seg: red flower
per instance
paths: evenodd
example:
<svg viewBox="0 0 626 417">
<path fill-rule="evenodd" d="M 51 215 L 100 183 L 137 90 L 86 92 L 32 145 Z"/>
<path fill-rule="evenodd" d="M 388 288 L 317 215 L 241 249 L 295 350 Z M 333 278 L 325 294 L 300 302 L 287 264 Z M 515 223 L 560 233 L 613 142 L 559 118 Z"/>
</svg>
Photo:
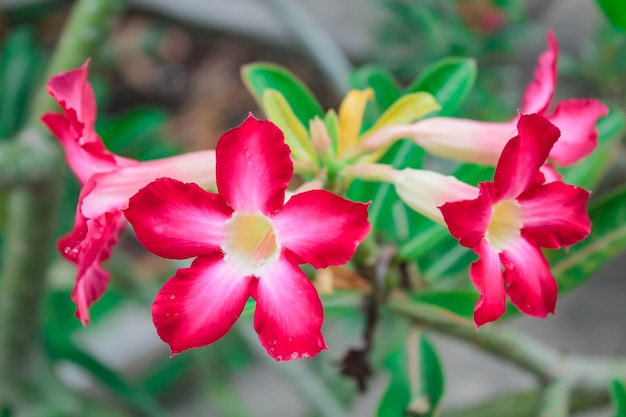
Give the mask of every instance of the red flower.
<svg viewBox="0 0 626 417">
<path fill-rule="evenodd" d="M 557 104 L 553 112 L 549 112 L 556 87 L 557 73 L 558 45 L 554 34 L 550 31 L 547 36 L 549 49 L 540 55 L 534 74 L 534 79 L 528 86 L 523 96 L 521 113 L 528 114 L 537 113 L 545 117 L 561 130 L 561 136 L 550 152 L 549 158 L 564 166 L 571 165 L 591 153 L 597 145 L 598 134 L 595 126 L 597 121 L 608 114 L 608 108 L 598 100 L 573 98 L 561 101 Z M 436 117 L 419 121 L 411 125 L 393 126 L 376 133 L 366 141 L 365 146 L 371 149 L 387 146 L 389 142 L 403 138 L 411 138 L 430 153 L 447 158 L 487 165 L 496 165 L 502 150 L 510 138 L 516 135 L 516 119 L 509 122 L 484 122 L 472 120 L 446 117 Z"/>
<path fill-rule="evenodd" d="M 323 317 L 322 304 L 312 284 L 297 265 L 307 262 L 317 268 L 346 263 L 352 257 L 357 246 L 370 231 L 366 204 L 351 202 L 324 190 L 313 190 L 294 195 L 284 204 L 285 192 L 294 172 L 289 148 L 285 143 L 282 133 L 272 122 L 255 120 L 251 115 L 242 125 L 224 134 L 218 143 L 216 151 L 216 177 L 219 194 L 204 191 L 194 184 L 186 184 L 170 179 L 160 179 L 148 185 L 133 197 L 124 213 L 134 228 L 139 241 L 152 252 L 166 258 L 180 259 L 196 257 L 190 268 L 181 269 L 159 290 L 152 308 L 153 320 L 159 336 L 170 345 L 173 354 L 212 343 L 224 336 L 241 314 L 248 297 L 256 299 L 254 326 L 264 347 L 276 361 L 313 356 L 327 348 L 321 332 Z"/>
<path fill-rule="evenodd" d="M 97 111 L 92 86 L 87 82 L 88 60 L 81 68 L 62 73 L 52 77 L 47 84 L 48 91 L 61 107 L 64 114 L 47 113 L 42 117 L 42 121 L 59 140 L 64 149 L 67 162 L 83 186 L 79 198 L 73 231 L 58 241 L 58 249 L 64 257 L 78 266 L 76 281 L 71 297 L 77 306 L 76 314 L 83 324 L 89 323 L 89 306 L 105 292 L 110 274 L 102 269 L 101 264 L 110 257 L 112 246 L 117 243 L 118 237 L 126 222 L 120 210 L 126 207 L 130 196 L 151 181 L 162 176 L 170 176 L 192 181 L 214 182 L 215 157 L 213 151 L 198 152 L 149 162 L 140 162 L 115 155 L 106 150 L 94 127 Z"/>
<path fill-rule="evenodd" d="M 507 143 L 497 164 L 493 182 L 479 183 L 479 195 L 475 199 L 447 202 L 440 209 L 451 234 L 464 246 L 473 249 L 480 257 L 470 266 L 470 278 L 481 295 L 473 312 L 477 327 L 497 319 L 505 312 L 505 294 L 525 314 L 542 318 L 554 311 L 557 295 L 557 284 L 541 251 L 541 247 L 554 249 L 573 244 L 585 238 L 590 233 L 590 223 L 585 206 L 589 193 L 581 188 L 558 181 L 546 183 L 540 170 L 559 136 L 559 130 L 540 115 L 521 115 L 517 127 L 518 135 Z"/>
</svg>

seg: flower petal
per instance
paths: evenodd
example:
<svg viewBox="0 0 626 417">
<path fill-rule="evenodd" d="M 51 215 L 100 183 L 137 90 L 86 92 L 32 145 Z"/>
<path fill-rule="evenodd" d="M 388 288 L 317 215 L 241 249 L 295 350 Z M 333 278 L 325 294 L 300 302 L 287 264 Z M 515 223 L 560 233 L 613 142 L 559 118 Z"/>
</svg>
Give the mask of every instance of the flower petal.
<svg viewBox="0 0 626 417">
<path fill-rule="evenodd" d="M 267 268 L 259 279 L 254 296 L 257 302 L 254 320 L 254 327 L 258 334 L 261 343 L 271 357 L 278 361 L 314 356 L 327 347 L 321 332 L 323 320 L 323 308 L 319 297 L 313 285 L 296 265 L 284 255 L 272 266 Z"/>
<path fill-rule="evenodd" d="M 96 118 L 97 111 L 95 97 L 92 88 L 87 79 L 89 59 L 80 68 L 67 71 L 51 77 L 47 84 L 47 89 L 49 93 L 59 104 L 65 113 L 72 127 L 89 130 L 93 128 Z M 94 137 L 90 135 L 84 137 L 86 141 L 91 141 Z"/>
<path fill-rule="evenodd" d="M 312 190 L 292 196 L 283 209 L 274 216 L 272 220 L 277 230 L 278 240 L 283 248 L 290 250 L 304 263 L 309 263 L 317 268 L 344 264 L 352 258 L 357 247 L 367 235 L 371 229 L 368 219 L 367 204 L 353 202 L 324 190 Z"/>
<path fill-rule="evenodd" d="M 548 313 L 554 313 L 558 290 L 558 286 L 549 269 L 548 264 L 540 250 L 521 236 L 511 248 L 504 251 L 500 255 L 505 269 L 504 278 L 508 285 L 507 292 L 513 304 L 517 306 L 519 310 L 528 315 L 535 317 L 545 318 Z"/>
<path fill-rule="evenodd" d="M 41 119 L 51 132 L 59 141 L 65 152 L 65 158 L 72 171 L 79 180 L 81 184 L 85 184 L 94 173 L 104 172 L 108 172 L 116 168 L 117 164 L 114 156 L 108 152 L 100 142 L 90 147 L 81 146 L 78 142 L 80 138 L 81 133 L 74 133 L 66 116 L 59 114 L 47 113 Z"/>
<path fill-rule="evenodd" d="M 512 122 L 503 122 L 499 123 L 474 121 L 475 120 L 446 117 L 427 118 L 410 125 L 393 126 L 382 128 L 364 141 L 364 145 L 369 149 L 375 150 L 386 144 L 404 138 L 409 138 L 426 150 L 430 154 L 449 159 L 485 165 L 495 166 L 505 145 L 516 133 L 516 125 Z"/>
<path fill-rule="evenodd" d="M 230 130 L 223 135 L 218 143 L 216 150 L 216 179 L 219 192 L 235 211 L 254 212 L 259 211 L 266 215 L 271 215 L 283 206 L 285 190 L 293 174 L 293 164 L 290 158 L 290 148 L 285 144 L 282 132 L 272 122 L 256 120 L 251 114 L 240 126 Z"/>
<path fill-rule="evenodd" d="M 542 116 L 535 114 L 530 115 L 521 115 L 518 122 L 518 129 L 519 135 L 509 141 L 505 147 L 497 164 L 493 182 L 498 192 L 498 199 L 514 198 L 527 189 L 532 183 L 543 183 L 543 177 L 539 171 L 541 167 L 545 162 L 553 145 L 559 137 L 559 130 Z"/>
<path fill-rule="evenodd" d="M 539 56 L 537 66 L 534 72 L 534 78 L 527 87 L 524 93 L 522 101 L 522 113 L 528 114 L 533 113 L 542 113 L 548 110 L 553 97 L 557 81 L 557 63 L 559 50 L 555 35 L 551 30 L 547 33 L 548 49 Z"/>
<path fill-rule="evenodd" d="M 104 211 L 109 211 L 115 209 L 125 209 L 128 205 L 128 200 L 142 188 L 155 179 L 163 177 L 167 177 L 184 182 L 199 183 L 210 188 L 215 185 L 215 150 L 188 153 L 181 155 L 152 161 L 142 162 L 135 166 L 120 168 L 109 173 L 97 174 L 93 178 L 95 185 L 93 191 L 86 196 L 81 206 L 82 211 L 86 217 L 93 217 Z"/>
<path fill-rule="evenodd" d="M 591 224 L 586 209 L 586 204 L 590 193 L 583 189 L 558 181 L 545 184 L 521 195 L 518 200 L 522 208 L 523 235 L 537 246 L 556 249 L 565 246 L 571 245 L 585 238 L 590 232 Z"/>
<path fill-rule="evenodd" d="M 593 99 L 568 99 L 558 103 L 552 115 L 548 116 L 548 120 L 560 129 L 561 136 L 552 149 L 550 153 L 550 157 L 562 165 L 569 165 L 574 163 L 591 153 L 597 145 L 598 135 L 596 128 L 596 122 L 601 118 L 608 114 L 608 108 L 602 103 Z"/>
<path fill-rule="evenodd" d="M 233 212 L 219 195 L 205 191 L 195 184 L 191 183 L 186 184 L 169 178 L 161 178 L 149 184 L 132 197 L 124 214 L 132 225 L 139 241 L 150 251 L 162 257 L 176 259 L 183 259 L 205 254 L 219 250 L 226 230 L 226 222 Z"/>
<path fill-rule="evenodd" d="M 492 183 L 479 183 L 479 194 L 477 199 L 456 201 L 445 203 L 440 208 L 442 214 L 445 222 L 450 232 L 459 242 L 463 246 L 471 248 L 477 247 L 485 235 L 492 215 L 492 208 L 494 204 L 494 188 Z"/>
<path fill-rule="evenodd" d="M 480 296 L 474 308 L 474 320 L 477 327 L 496 320 L 504 314 L 506 307 L 506 299 L 504 282 L 499 255 L 489 245 L 485 239 L 482 239 L 474 250 L 479 255 L 479 259 L 471 264 L 470 269 L 470 277 L 472 282 L 480 294 Z"/>
<path fill-rule="evenodd" d="M 158 334 L 162 340 L 169 344 L 173 355 L 187 349 L 199 347 L 215 342 L 226 334 L 239 317 L 256 283 L 256 278 L 241 276 L 224 262 L 220 252 L 215 252 L 209 255 L 197 258 L 189 268 L 179 269 L 175 275 L 165 283 L 156 296 L 152 308 L 153 321 Z"/>
<path fill-rule="evenodd" d="M 103 213 L 95 218 L 86 218 L 77 210 L 74 229 L 71 233 L 58 240 L 57 245 L 60 252 L 64 257 L 78 266 L 75 284 L 71 296 L 72 301 L 77 305 L 76 315 L 84 325 L 89 324 L 89 308 L 91 304 L 101 297 L 108 285 L 109 273 L 101 269 L 101 264 L 110 257 L 112 248 L 118 241 L 119 234 L 126 224 L 125 220 L 120 211 Z M 82 197 L 90 191 L 93 184 L 88 183 L 81 192 L 79 203 Z"/>
<path fill-rule="evenodd" d="M 446 224 L 439 207 L 448 202 L 463 200 L 469 200 L 477 198 L 479 191 L 477 188 L 470 185 L 459 180 L 453 176 L 441 174 L 433 171 L 407 168 L 395 172 L 394 179 L 394 184 L 399 197 L 410 207 L 417 212 L 440 224 Z"/>
</svg>

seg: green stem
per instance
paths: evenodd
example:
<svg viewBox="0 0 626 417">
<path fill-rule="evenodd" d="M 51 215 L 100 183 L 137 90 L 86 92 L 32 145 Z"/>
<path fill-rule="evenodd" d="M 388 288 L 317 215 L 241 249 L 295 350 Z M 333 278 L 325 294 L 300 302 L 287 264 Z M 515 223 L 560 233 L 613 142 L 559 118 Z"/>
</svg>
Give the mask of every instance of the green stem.
<svg viewBox="0 0 626 417">
<path fill-rule="evenodd" d="M 541 417 L 565 417 L 568 415 L 570 404 L 571 386 L 571 382 L 565 378 L 558 378 L 553 381 L 547 383 L 543 390 L 542 402 L 538 416 Z"/>
<path fill-rule="evenodd" d="M 265 2 L 281 19 L 304 48 L 337 93 L 343 96 L 349 91 L 348 76 L 353 66 L 344 52 L 323 28 L 317 24 L 297 2 L 292 0 L 265 0 Z"/>
<path fill-rule="evenodd" d="M 536 417 L 539 412 L 542 395 L 539 390 L 532 390 L 501 395 L 477 404 L 462 407 L 458 409 L 446 410 L 442 412 L 441 417 Z M 587 390 L 580 389 L 573 391 L 571 398 L 571 405 L 570 410 L 572 414 L 589 410 L 609 404 L 609 396 L 607 391 Z"/>
<path fill-rule="evenodd" d="M 11 189 L 33 183 L 39 183 L 45 180 L 55 169 L 56 158 L 50 158 L 50 154 L 57 152 L 56 148 L 48 141 L 40 137 L 42 134 L 40 129 L 29 129 L 21 132 L 18 138 L 13 141 L 0 143 L 0 189 L 5 190 Z"/>
<path fill-rule="evenodd" d="M 45 277 L 53 246 L 55 224 L 61 187 L 61 151 L 47 136 L 26 134 L 18 136 L 15 147 L 29 147 L 36 157 L 47 162 L 48 170 L 39 180 L 15 189 L 8 195 L 7 204 L 6 235 L 0 284 L 0 384 L 1 402 L 20 405 L 20 400 L 33 403 L 46 396 L 49 401 L 54 386 L 42 387 L 39 398 L 34 396 L 32 384 L 45 384 L 31 364 L 41 354 L 38 332 L 39 328 L 40 310 L 46 287 Z M 47 72 L 48 76 L 63 70 L 80 66 L 97 48 L 108 31 L 111 20 L 121 8 L 122 2 L 118 0 L 79 0 L 74 8 L 62 35 Z M 47 95 L 45 88 L 40 88 L 29 116 L 29 129 L 36 130 L 40 116 L 46 111 L 55 109 L 56 105 Z M 47 362 L 44 357 L 40 361 Z"/>
<path fill-rule="evenodd" d="M 531 372 L 543 381 L 550 381 L 560 373 L 565 359 L 557 352 L 551 348 L 521 335 L 515 332 L 498 327 L 483 327 L 478 332 L 472 322 L 440 308 L 425 304 L 405 301 L 391 300 L 387 304 L 387 308 L 394 313 L 402 315 L 411 319 L 417 324 L 421 324 L 445 334 L 470 342 L 482 349 L 491 353 L 502 359 L 512 363 L 524 370 Z"/>
<path fill-rule="evenodd" d="M 245 341 L 250 349 L 257 358 L 261 360 L 272 364 L 288 378 L 293 385 L 303 396 L 309 400 L 310 405 L 316 409 L 322 415 L 326 417 L 347 417 L 348 414 L 344 408 L 338 401 L 335 396 L 310 369 L 307 365 L 306 361 L 294 361 L 276 366 L 274 361 L 270 358 L 260 344 L 257 336 L 251 327 L 249 321 L 241 324 L 241 321 L 234 326 Z"/>
</svg>

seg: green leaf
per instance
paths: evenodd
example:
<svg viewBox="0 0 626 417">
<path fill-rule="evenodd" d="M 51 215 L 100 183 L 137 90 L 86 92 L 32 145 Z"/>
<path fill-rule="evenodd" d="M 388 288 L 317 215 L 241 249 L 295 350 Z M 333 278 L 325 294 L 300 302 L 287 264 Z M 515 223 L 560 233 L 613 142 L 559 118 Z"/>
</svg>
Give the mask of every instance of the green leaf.
<svg viewBox="0 0 626 417">
<path fill-rule="evenodd" d="M 12 31 L 7 37 L 0 51 L 0 139 L 12 136 L 23 126 L 27 113 L 27 109 L 34 89 L 42 69 L 42 54 L 35 42 L 34 34 L 32 28 L 22 27 Z"/>
<path fill-rule="evenodd" d="M 615 408 L 615 412 L 614 417 L 626 417 L 626 389 L 624 385 L 625 384 L 618 380 L 613 380 L 611 386 L 611 397 L 613 404 Z"/>
<path fill-rule="evenodd" d="M 569 248 L 548 253 L 552 271 L 559 285 L 559 293 L 564 293 L 578 287 L 590 278 L 607 262 L 626 248 L 626 188 L 623 188 L 594 204 L 589 211 L 589 216 L 592 222 L 592 229 L 590 235 L 584 240 Z"/>
<path fill-rule="evenodd" d="M 415 293 L 408 294 L 412 300 L 416 302 L 429 304 L 444 308 L 453 313 L 469 320 L 473 320 L 473 314 L 474 308 L 479 296 L 478 292 L 474 289 L 468 289 L 466 290 L 460 290 L 438 291 Z"/>
<path fill-rule="evenodd" d="M 626 8 L 624 8 L 624 4 L 623 0 L 596 0 L 600 8 L 604 13 L 608 20 L 614 25 L 623 31 L 626 31 Z"/>
<path fill-rule="evenodd" d="M 374 91 L 376 103 L 380 112 L 383 112 L 401 97 L 401 89 L 398 82 L 390 71 L 384 67 L 371 64 L 354 69 L 349 77 L 349 81 L 352 88 L 362 90 L 370 87 Z"/>
<path fill-rule="evenodd" d="M 266 88 L 263 93 L 262 100 L 265 111 L 267 115 L 284 133 L 286 142 L 289 146 L 293 154 L 294 158 L 303 161 L 317 161 L 316 153 L 312 145 L 307 128 L 302 124 L 293 111 L 290 105 L 282 94 L 277 90 L 270 88 Z"/>
<path fill-rule="evenodd" d="M 270 88 L 277 90 L 283 95 L 300 121 L 304 126 L 308 126 L 309 121 L 316 116 L 323 118 L 324 114 L 321 106 L 307 86 L 291 72 L 285 68 L 278 65 L 267 63 L 254 63 L 243 66 L 241 72 L 241 76 L 244 83 L 249 91 L 255 98 L 261 107 L 263 107 L 263 93 L 265 89 Z"/>
<path fill-rule="evenodd" d="M 453 114 L 466 98 L 474 84 L 476 77 L 476 65 L 475 60 L 467 58 L 455 57 L 446 57 L 433 64 L 421 73 L 406 90 L 405 93 L 411 93 L 419 91 L 427 92 L 432 94 L 437 102 L 441 105 L 440 115 L 445 116 L 449 116 Z"/>
<path fill-rule="evenodd" d="M 383 396 L 377 410 L 377 417 L 403 417 L 411 415 L 428 417 L 436 415 L 440 405 L 444 390 L 444 377 L 439 358 L 433 346 L 422 332 L 411 332 L 404 346 L 389 356 L 386 365 L 391 374 L 391 380 L 386 392 Z"/>
<path fill-rule="evenodd" d="M 104 116 L 100 117 L 96 123 L 96 127 L 106 146 L 111 152 L 135 159 L 142 160 L 149 160 L 172 156 L 178 153 L 176 147 L 165 139 L 164 134 L 165 127 L 169 119 L 168 114 L 161 110 L 150 108 L 131 109 L 120 116 L 112 118 Z"/>
</svg>

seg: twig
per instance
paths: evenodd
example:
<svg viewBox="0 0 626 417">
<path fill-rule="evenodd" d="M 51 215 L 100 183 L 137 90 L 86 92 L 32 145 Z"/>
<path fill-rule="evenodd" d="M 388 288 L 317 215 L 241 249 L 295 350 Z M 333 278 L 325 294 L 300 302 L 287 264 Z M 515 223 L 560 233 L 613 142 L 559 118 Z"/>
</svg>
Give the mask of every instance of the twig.
<svg viewBox="0 0 626 417">
<path fill-rule="evenodd" d="M 558 375 L 565 359 L 557 352 L 551 348 L 512 331 L 496 327 L 481 328 L 478 332 L 473 323 L 444 309 L 426 304 L 394 300 L 390 300 L 386 305 L 390 311 L 407 317 L 417 323 L 451 336 L 470 342 L 502 359 L 512 363 L 525 370 L 534 374 L 542 381 L 550 381 Z"/>
<path fill-rule="evenodd" d="M 297 0 L 263 0 L 272 9 L 294 35 L 297 40 L 304 48 L 321 71 L 324 76 L 339 95 L 343 96 L 349 91 L 348 78 L 352 66 L 347 56 L 338 45 L 323 28 L 316 23 L 299 4 Z"/>
</svg>

